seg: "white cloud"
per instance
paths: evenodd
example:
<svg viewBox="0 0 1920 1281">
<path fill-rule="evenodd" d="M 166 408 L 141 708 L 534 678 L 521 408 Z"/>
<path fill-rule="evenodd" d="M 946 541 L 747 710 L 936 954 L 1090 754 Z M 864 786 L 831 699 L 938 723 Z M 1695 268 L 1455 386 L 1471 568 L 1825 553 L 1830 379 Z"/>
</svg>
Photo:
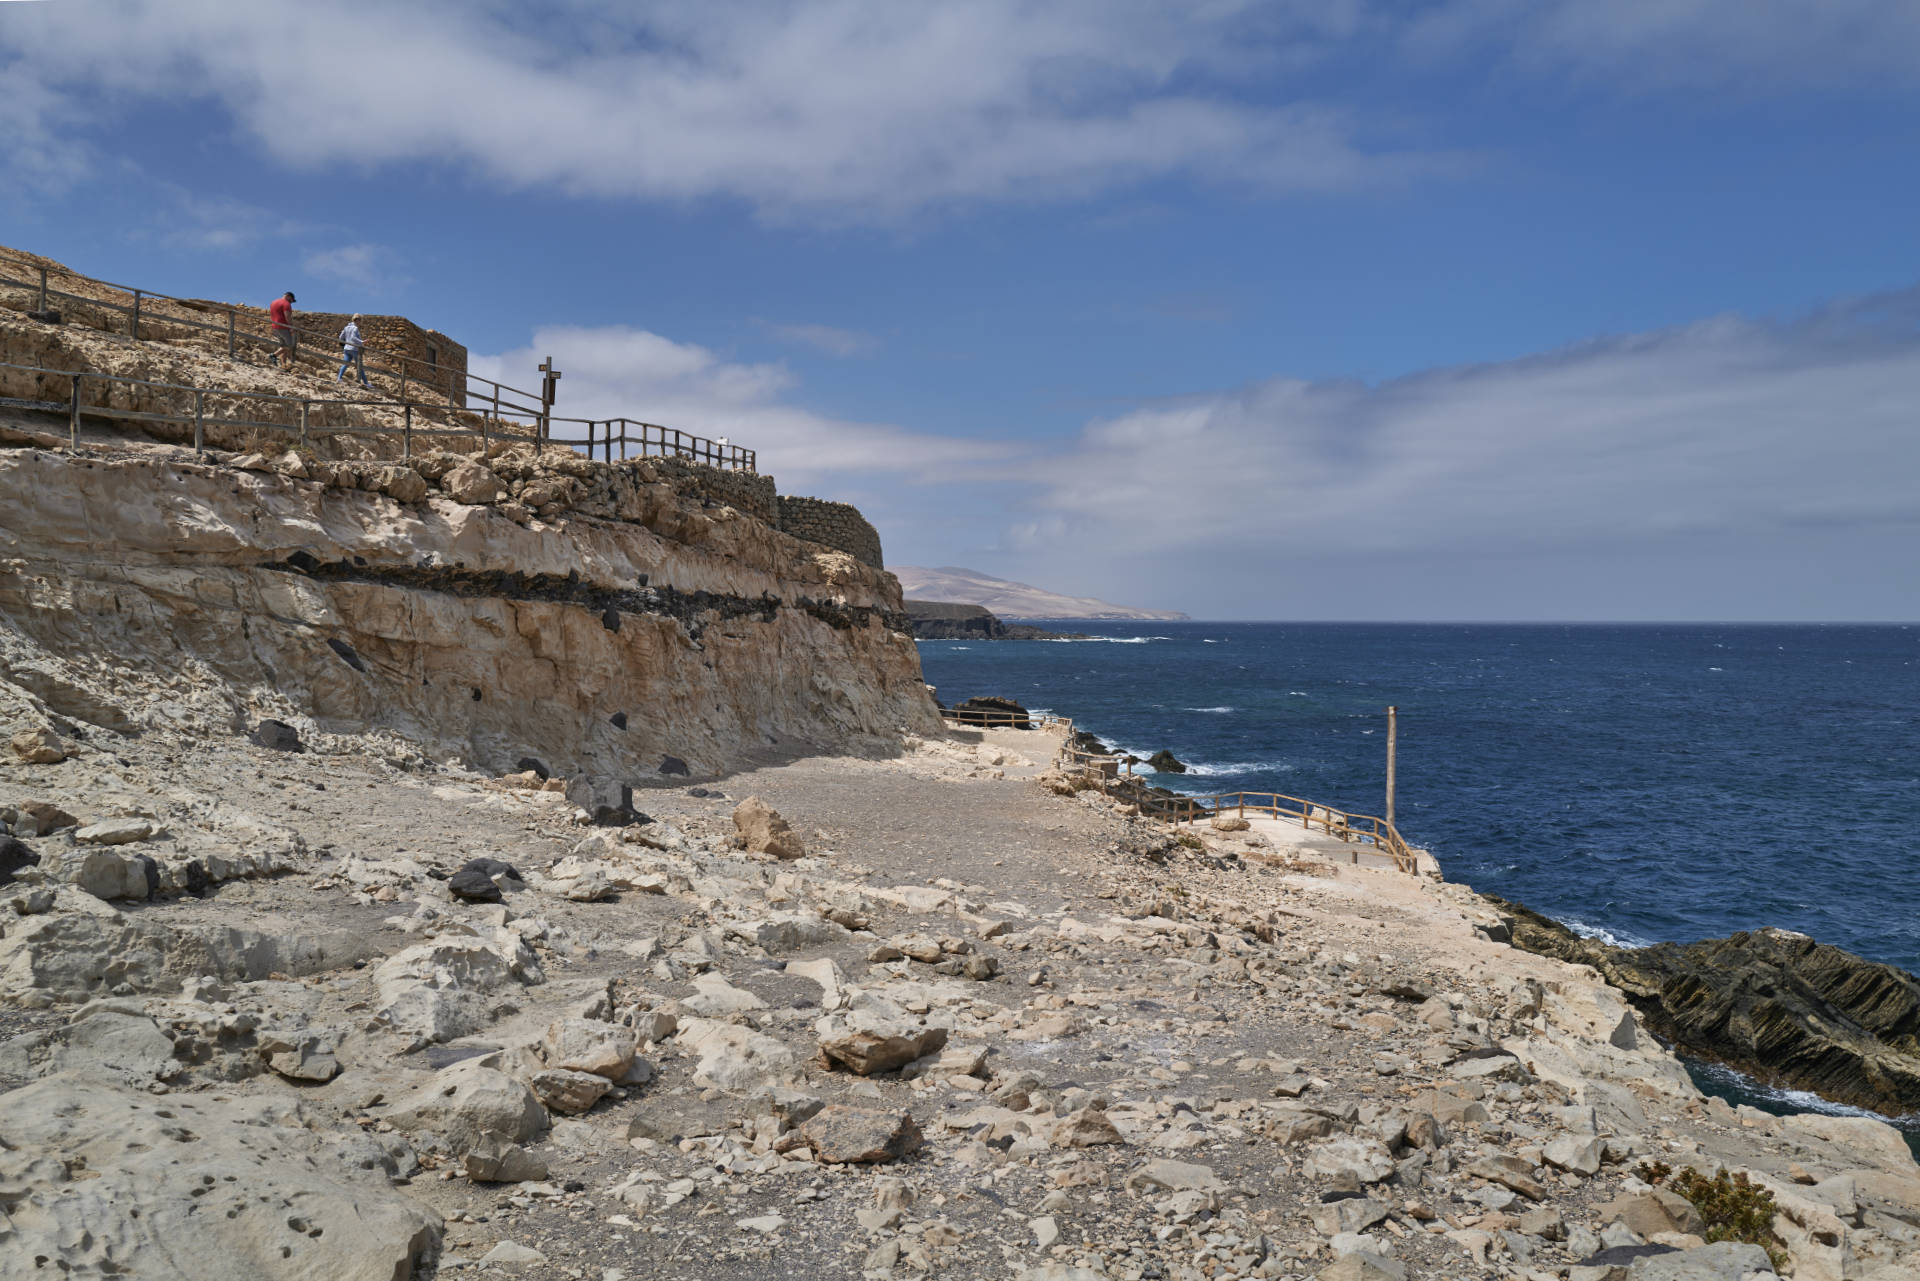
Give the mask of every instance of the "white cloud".
<svg viewBox="0 0 1920 1281">
<path fill-rule="evenodd" d="M 787 344 L 805 347 L 830 355 L 843 358 L 869 355 L 878 350 L 879 342 L 875 337 L 867 334 L 820 324 L 771 325 L 772 331 L 776 338 Z"/>
<path fill-rule="evenodd" d="M 703 347 L 632 328 L 542 327 L 528 347 L 503 354 L 471 356 L 470 369 L 477 374 L 519 387 L 538 386 L 537 365 L 549 355 L 562 372 L 556 414 L 597 419 L 624 416 L 730 442 L 757 451 L 759 470 L 776 476 L 784 492 L 794 492 L 832 477 L 876 472 L 923 483 L 942 478 L 948 468 L 976 466 L 1011 454 L 1010 445 L 926 435 L 890 425 L 848 421 L 817 413 L 790 402 L 796 379 L 782 364 L 734 363 Z"/>
<path fill-rule="evenodd" d="M 396 254 L 382 246 L 368 243 L 357 243 L 307 253 L 302 260 L 302 268 L 307 275 L 367 292 L 379 293 L 405 280 L 396 273 Z"/>
<path fill-rule="evenodd" d="M 1552 77 L 1571 71 L 1588 83 L 1607 87 L 1731 91 L 1740 97 L 1768 97 L 1794 88 L 1857 88 L 1873 85 L 1920 85 L 1920 7 L 1907 0 L 1574 0 L 1451 0 L 1414 18 L 1401 33 L 1408 45 L 1429 55 L 1451 56 L 1480 46 L 1506 51 L 1524 70 Z"/>
<path fill-rule="evenodd" d="M 1592 342 L 1528 359 L 1428 372 L 1375 386 L 1276 379 L 1236 391 L 1155 405 L 1089 426 L 1071 451 L 1046 465 L 1052 482 L 1008 534 L 1015 546 L 1094 550 L 1088 556 L 1132 565 L 1298 564 L 1358 557 L 1413 557 L 1651 548 L 1689 537 L 1772 536 L 1810 530 L 1920 530 L 1920 435 L 1913 430 L 1913 406 L 1920 401 L 1920 290 L 1840 305 L 1790 325 L 1723 317 L 1680 329 Z"/>
<path fill-rule="evenodd" d="M 1420 169 L 1432 161 L 1367 148 L 1347 114 L 1287 90 L 1287 71 L 1351 27 L 1358 5 L 1166 5 L 1144 0 L 982 0 L 962 5 L 902 5 L 886 0 L 751 0 L 720 6 L 689 0 L 566 0 L 536 13 L 510 4 L 372 3 L 231 5 L 227 0 L 71 0 L 5 14 L 0 41 L 33 65 L 32 86 L 58 86 L 69 100 L 126 106 L 147 97 L 214 100 L 266 151 L 297 166 L 456 162 L 491 182 L 581 195 L 664 199 L 739 198 L 765 211 L 874 220 L 947 200 L 1050 200 L 1168 176 L 1290 190 L 1349 187 Z M 1257 101 L 1234 91 L 1257 79 Z"/>
</svg>

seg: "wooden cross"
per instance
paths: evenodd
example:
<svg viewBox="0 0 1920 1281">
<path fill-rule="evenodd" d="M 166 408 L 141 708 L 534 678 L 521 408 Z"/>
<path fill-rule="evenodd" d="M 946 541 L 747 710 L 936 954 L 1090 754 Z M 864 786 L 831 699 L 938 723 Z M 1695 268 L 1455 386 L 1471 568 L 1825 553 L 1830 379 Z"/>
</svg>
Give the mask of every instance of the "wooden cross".
<svg viewBox="0 0 1920 1281">
<path fill-rule="evenodd" d="M 542 410 L 540 426 L 540 436 L 543 441 L 549 434 L 549 417 L 556 398 L 556 384 L 563 374 L 554 368 L 551 356 L 544 359 L 538 367 L 543 376 L 541 396 L 542 402 Z"/>
</svg>

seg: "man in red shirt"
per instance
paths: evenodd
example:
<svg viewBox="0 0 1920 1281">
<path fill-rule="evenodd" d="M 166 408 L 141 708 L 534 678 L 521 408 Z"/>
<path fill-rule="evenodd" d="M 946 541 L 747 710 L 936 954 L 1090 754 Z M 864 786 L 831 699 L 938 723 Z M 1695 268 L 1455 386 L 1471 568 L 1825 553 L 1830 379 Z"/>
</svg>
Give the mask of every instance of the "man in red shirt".
<svg viewBox="0 0 1920 1281">
<path fill-rule="evenodd" d="M 296 300 L 293 292 L 289 291 L 270 304 L 271 334 L 277 345 L 271 358 L 282 371 L 291 370 L 297 354 L 295 333 L 291 324 L 292 305 Z"/>
</svg>

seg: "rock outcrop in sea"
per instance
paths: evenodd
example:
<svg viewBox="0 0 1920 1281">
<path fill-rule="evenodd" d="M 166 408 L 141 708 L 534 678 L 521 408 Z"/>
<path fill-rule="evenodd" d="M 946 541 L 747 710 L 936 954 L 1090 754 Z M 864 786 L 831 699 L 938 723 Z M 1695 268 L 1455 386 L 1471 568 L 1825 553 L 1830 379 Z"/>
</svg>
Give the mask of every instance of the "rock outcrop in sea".
<svg viewBox="0 0 1920 1281">
<path fill-rule="evenodd" d="M 1893 1115 L 1920 1112 L 1920 982 L 1905 972 L 1787 930 L 1768 928 L 1695 943 L 1624 947 L 1581 936 L 1525 906 L 1488 896 L 1507 918 L 1516 948 L 1592 967 L 1633 1000 L 1651 1031 L 1692 1055 L 1731 1066 L 1765 1084 L 1810 1091 L 1828 1099 Z"/>
</svg>

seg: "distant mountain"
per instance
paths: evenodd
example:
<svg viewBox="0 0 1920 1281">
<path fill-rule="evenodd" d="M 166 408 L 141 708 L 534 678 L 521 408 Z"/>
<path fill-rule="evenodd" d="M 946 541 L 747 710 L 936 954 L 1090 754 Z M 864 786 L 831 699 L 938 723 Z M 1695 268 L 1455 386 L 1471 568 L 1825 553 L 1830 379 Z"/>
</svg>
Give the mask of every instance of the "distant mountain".
<svg viewBox="0 0 1920 1281">
<path fill-rule="evenodd" d="M 1156 611 L 1112 604 L 1098 599 L 1066 596 L 1016 582 L 1000 580 L 966 568 L 897 566 L 892 569 L 908 596 L 930 601 L 958 602 L 983 606 L 1003 618 L 1142 620 L 1185 620 L 1189 616 L 1179 611 Z"/>
</svg>

